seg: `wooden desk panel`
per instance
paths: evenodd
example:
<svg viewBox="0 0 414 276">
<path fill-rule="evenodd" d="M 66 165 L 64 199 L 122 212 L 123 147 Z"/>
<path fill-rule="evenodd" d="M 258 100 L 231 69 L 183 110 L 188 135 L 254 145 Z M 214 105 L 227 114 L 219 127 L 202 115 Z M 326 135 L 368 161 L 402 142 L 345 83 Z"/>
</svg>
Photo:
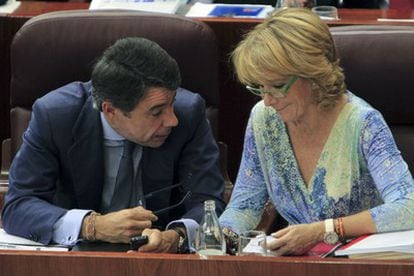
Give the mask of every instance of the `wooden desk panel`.
<svg viewBox="0 0 414 276">
<path fill-rule="evenodd" d="M 42 14 L 50 12 L 68 10 L 89 9 L 89 3 L 77 2 L 55 2 L 51 1 L 47 2 L 41 1 L 23 1 L 19 7 L 12 13 L 11 17 L 31 17 Z"/>
<path fill-rule="evenodd" d="M 217 36 L 219 44 L 220 64 L 220 86 L 221 96 L 219 122 L 219 139 L 228 144 L 228 164 L 230 179 L 235 180 L 240 160 L 245 127 L 250 109 L 258 99 L 248 93 L 237 82 L 232 71 L 232 67 L 228 59 L 228 55 L 240 40 L 243 34 L 262 21 L 255 19 L 213 18 L 198 18 L 213 29 Z M 24 1 L 13 14 L 6 16 L 0 16 L 0 66 L 0 141 L 10 136 L 9 115 L 9 86 L 10 72 L 9 63 L 10 59 L 9 54 L 10 44 L 14 35 L 27 20 L 34 16 L 48 12 L 64 10 L 88 9 L 89 3 Z M 339 15 L 341 20 L 327 21 L 330 26 L 363 24 L 378 25 L 414 25 L 414 23 L 400 22 L 379 22 L 376 18 L 414 19 L 414 10 L 385 10 L 339 9 Z"/>
<path fill-rule="evenodd" d="M 315 276 L 326 275 L 355 276 L 359 275 L 370 276 L 403 276 L 414 275 L 414 262 L 398 261 L 356 261 L 344 259 L 319 259 L 284 257 L 279 258 L 273 257 L 248 257 L 225 256 L 202 259 L 195 255 L 155 254 L 143 254 L 80 252 L 65 252 L 59 253 L 12 251 L 0 251 L 0 275 L 40 275 L 44 276 L 51 275 L 97 275 L 101 276 L 108 275 L 180 275 L 203 276 L 222 275 L 235 276 L 246 275 Z"/>
</svg>

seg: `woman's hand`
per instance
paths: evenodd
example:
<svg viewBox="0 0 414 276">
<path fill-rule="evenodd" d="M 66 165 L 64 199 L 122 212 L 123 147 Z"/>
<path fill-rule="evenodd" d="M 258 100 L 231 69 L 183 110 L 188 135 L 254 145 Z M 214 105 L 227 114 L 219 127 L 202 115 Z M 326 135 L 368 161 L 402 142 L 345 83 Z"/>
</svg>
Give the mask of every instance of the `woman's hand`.
<svg viewBox="0 0 414 276">
<path fill-rule="evenodd" d="M 268 249 L 272 250 L 274 255 L 302 255 L 318 242 L 323 241 L 325 230 L 324 221 L 308 224 L 304 224 L 292 225 L 271 234 L 274 237 L 278 239 L 267 244 Z"/>
</svg>

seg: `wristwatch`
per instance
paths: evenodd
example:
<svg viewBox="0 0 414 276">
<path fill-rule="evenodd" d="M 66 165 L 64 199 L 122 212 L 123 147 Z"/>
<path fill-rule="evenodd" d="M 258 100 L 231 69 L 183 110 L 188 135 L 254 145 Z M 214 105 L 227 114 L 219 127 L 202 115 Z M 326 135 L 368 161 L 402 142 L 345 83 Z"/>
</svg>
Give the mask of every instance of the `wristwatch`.
<svg viewBox="0 0 414 276">
<path fill-rule="evenodd" d="M 175 231 L 179 236 L 179 241 L 177 247 L 177 253 L 186 253 L 187 251 L 187 247 L 185 241 L 186 243 L 186 234 L 184 229 L 178 227 L 174 227 L 174 228 L 169 229 Z"/>
<path fill-rule="evenodd" d="M 334 229 L 334 220 L 332 219 L 326 219 L 325 222 L 325 227 L 324 242 L 330 245 L 333 245 L 337 243 L 339 238 L 338 237 L 338 236 Z"/>
</svg>

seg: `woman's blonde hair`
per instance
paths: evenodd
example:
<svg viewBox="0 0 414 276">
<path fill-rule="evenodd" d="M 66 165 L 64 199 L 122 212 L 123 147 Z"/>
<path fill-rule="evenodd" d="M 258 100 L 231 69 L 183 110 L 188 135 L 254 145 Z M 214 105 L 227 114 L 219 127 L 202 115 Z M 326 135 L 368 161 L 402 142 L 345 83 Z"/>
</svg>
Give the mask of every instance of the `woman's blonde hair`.
<svg viewBox="0 0 414 276">
<path fill-rule="evenodd" d="M 246 85 L 255 86 L 258 80 L 268 79 L 271 72 L 283 76 L 290 76 L 295 75 L 310 81 L 312 89 L 315 93 L 317 103 L 324 108 L 334 106 L 341 94 L 345 92 L 344 76 L 343 71 L 339 64 L 339 60 L 333 39 L 327 25 L 321 21 L 319 17 L 310 10 L 302 8 L 290 8 L 277 11 L 247 34 L 232 53 L 232 59 L 239 80 Z"/>
</svg>

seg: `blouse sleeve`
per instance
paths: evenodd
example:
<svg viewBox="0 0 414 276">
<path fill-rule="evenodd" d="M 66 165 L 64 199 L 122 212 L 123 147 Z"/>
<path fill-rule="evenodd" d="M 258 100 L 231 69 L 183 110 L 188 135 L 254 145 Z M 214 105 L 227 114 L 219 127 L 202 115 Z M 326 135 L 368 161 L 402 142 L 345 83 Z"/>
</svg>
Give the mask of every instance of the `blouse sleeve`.
<svg viewBox="0 0 414 276">
<path fill-rule="evenodd" d="M 238 174 L 235 186 L 232 193 L 231 199 L 224 212 L 220 217 L 220 221 L 221 225 L 231 228 L 235 232 L 240 233 L 244 231 L 255 229 L 260 221 L 268 195 L 263 174 L 263 171 L 259 160 L 257 146 L 254 133 L 254 129 L 252 115 L 250 116 L 245 135 L 244 146 L 241 163 Z"/>
<path fill-rule="evenodd" d="M 403 159 L 396 145 L 391 132 L 389 128 L 381 115 L 377 110 L 368 114 L 362 135 L 362 150 L 368 166 L 368 169 L 372 176 L 377 188 L 381 195 L 384 203 L 371 209 L 370 212 L 376 226 L 378 232 L 396 231 L 410 229 L 414 228 L 414 185 L 412 176 L 409 171 L 406 163 Z"/>
</svg>

